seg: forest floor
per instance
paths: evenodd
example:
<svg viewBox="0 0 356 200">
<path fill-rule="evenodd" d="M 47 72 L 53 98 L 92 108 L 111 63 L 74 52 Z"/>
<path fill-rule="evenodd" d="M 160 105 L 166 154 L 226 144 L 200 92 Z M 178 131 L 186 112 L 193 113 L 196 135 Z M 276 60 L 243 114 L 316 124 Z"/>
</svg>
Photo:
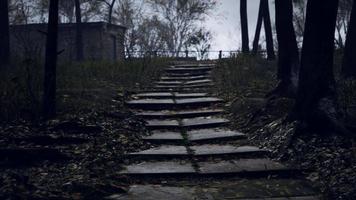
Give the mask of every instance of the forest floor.
<svg viewBox="0 0 356 200">
<path fill-rule="evenodd" d="M 123 105 L 127 94 L 123 92 L 118 92 L 115 85 L 111 85 L 103 89 L 97 90 L 90 90 L 78 98 L 85 101 L 87 105 L 83 109 L 73 108 L 60 112 L 57 118 L 45 123 L 34 123 L 23 119 L 0 125 L 0 199 L 101 199 L 112 194 L 126 193 L 131 180 L 117 173 L 129 162 L 123 154 L 155 146 L 142 140 L 148 133 L 143 120 L 137 117 Z M 307 169 L 305 176 L 319 188 L 326 199 L 335 200 L 356 200 L 356 151 L 353 141 L 336 135 L 325 135 L 311 131 L 303 131 L 301 135 L 297 123 L 286 123 L 284 119 L 293 105 L 293 101 L 286 99 L 278 99 L 267 102 L 263 97 L 272 88 L 275 83 L 273 79 L 273 63 L 268 63 L 261 61 L 256 62 L 249 59 L 239 59 L 230 63 L 220 63 L 221 69 L 217 71 L 215 79 L 217 81 L 216 94 L 224 98 L 229 103 L 225 106 L 230 112 L 229 117 L 232 122 L 231 128 L 239 130 L 247 135 L 250 141 L 255 145 L 272 150 L 272 157 L 281 162 Z M 258 70 L 267 65 L 272 65 L 265 70 L 263 77 Z M 244 73 L 254 73 L 254 77 L 245 76 Z M 234 68 L 236 65 L 248 68 Z M 240 74 L 238 79 L 230 77 L 236 77 Z M 64 96 L 73 94 L 63 94 Z"/>
<path fill-rule="evenodd" d="M 38 118 L 40 109 L 37 103 L 40 99 L 41 77 L 39 77 L 41 69 L 38 65 L 28 66 L 31 70 L 24 71 L 20 66 L 14 66 L 11 71 L 1 74 L 0 88 L 1 92 L 0 99 L 0 147 L 0 199 L 100 199 L 111 194 L 125 192 L 127 181 L 116 175 L 126 161 L 123 156 L 125 153 L 147 147 L 141 138 L 148 134 L 143 121 L 123 106 L 128 90 L 136 90 L 139 86 L 148 84 L 159 72 L 162 67 L 166 65 L 166 60 L 157 60 L 143 65 L 139 60 L 134 62 L 113 64 L 105 63 L 89 63 L 65 65 L 61 66 L 58 76 L 57 117 L 47 122 L 43 122 Z"/>
<path fill-rule="evenodd" d="M 351 200 L 356 199 L 356 149 L 355 140 L 325 131 L 308 130 L 301 128 L 300 123 L 287 121 L 287 117 L 293 107 L 294 101 L 286 98 L 279 98 L 266 100 L 266 94 L 271 91 L 276 83 L 273 74 L 275 71 L 275 62 L 258 61 L 247 58 L 245 61 L 240 61 L 244 59 L 237 59 L 234 64 L 244 66 L 248 65 L 251 68 L 245 70 L 237 68 L 232 68 L 231 61 L 221 63 L 222 70 L 217 71 L 217 80 L 225 75 L 224 83 L 219 83 L 216 91 L 228 101 L 230 101 L 228 108 L 230 111 L 230 119 L 233 121 L 232 128 L 236 128 L 246 134 L 253 143 L 255 145 L 272 150 L 272 157 L 279 161 L 305 169 L 307 173 L 305 175 L 313 184 L 319 188 L 326 199 L 335 200 Z M 339 95 L 340 99 L 348 99 L 348 106 L 352 109 L 356 102 L 354 93 L 355 85 L 348 88 L 343 88 L 339 86 L 338 90 L 344 93 Z M 350 109 L 348 124 L 356 124 L 356 118 L 351 116 L 356 116 L 354 110 Z M 233 78 L 234 73 L 239 73 L 243 77 L 249 77 L 245 80 L 238 78 Z M 263 74 L 258 74 L 255 70 L 263 70 Z M 255 74 L 253 77 L 246 74 Z"/>
<path fill-rule="evenodd" d="M 57 118 L 46 123 L 36 125 L 23 121 L 19 121 L 8 124 L 0 128 L 0 152 L 1 156 L 0 165 L 0 199 L 100 199 L 111 194 L 125 192 L 125 182 L 117 173 L 125 161 L 123 157 L 125 153 L 147 147 L 141 138 L 148 133 L 144 126 L 144 123 L 130 112 L 121 107 L 121 101 L 111 99 L 105 103 L 111 104 L 111 110 L 94 107 L 90 110 L 84 110 L 79 113 L 68 113 L 61 115 Z"/>
</svg>

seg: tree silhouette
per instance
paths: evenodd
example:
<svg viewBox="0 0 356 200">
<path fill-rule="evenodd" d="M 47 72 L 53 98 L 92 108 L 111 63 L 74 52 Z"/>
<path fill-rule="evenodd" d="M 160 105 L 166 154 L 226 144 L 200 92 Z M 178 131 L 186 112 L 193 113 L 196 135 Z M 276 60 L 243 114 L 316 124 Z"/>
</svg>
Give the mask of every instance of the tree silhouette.
<svg viewBox="0 0 356 200">
<path fill-rule="evenodd" d="M 249 53 L 249 42 L 248 25 L 247 8 L 247 0 L 240 0 L 240 11 L 241 27 L 242 45 L 242 52 L 245 53 Z"/>
<path fill-rule="evenodd" d="M 267 55 L 267 59 L 272 60 L 276 59 L 275 58 L 274 46 L 273 42 L 273 38 L 272 27 L 270 18 L 269 5 L 268 0 L 261 0 L 263 3 L 263 15 L 264 25 L 266 40 Z"/>
<path fill-rule="evenodd" d="M 309 0 L 307 6 L 307 12 L 304 37 L 302 52 L 301 64 L 296 102 L 292 116 L 306 124 L 320 128 L 323 127 L 329 130 L 335 129 L 333 130 L 340 129 L 337 120 L 338 115 L 334 76 L 333 71 L 334 38 L 337 12 L 338 8 L 338 0 Z"/>
<path fill-rule="evenodd" d="M 57 49 L 58 27 L 58 0 L 50 0 L 49 15 L 48 27 L 47 36 L 46 46 L 45 65 L 44 83 L 43 106 L 43 118 L 47 119 L 55 116 L 56 112 L 56 76 L 57 54 Z"/>
<path fill-rule="evenodd" d="M 0 3 L 0 30 L 1 28 L 0 35 L 0 66 L 6 65 L 9 64 L 10 58 L 10 52 L 9 33 L 9 18 L 8 11 L 9 13 L 8 6 L 8 0 L 1 0 Z"/>
<path fill-rule="evenodd" d="M 266 38 L 267 58 L 267 59 L 272 60 L 276 59 L 275 58 L 274 46 L 273 41 L 272 25 L 271 24 L 269 8 L 269 4 L 268 0 L 260 0 L 259 12 L 258 14 L 257 23 L 254 41 L 253 42 L 253 53 L 256 54 L 258 50 L 258 46 L 260 35 L 262 24 L 263 21 L 265 33 Z"/>
<path fill-rule="evenodd" d="M 75 0 L 75 6 L 76 24 L 76 57 L 77 61 L 82 61 L 84 56 L 83 53 L 83 37 L 82 24 L 82 20 L 80 4 L 80 0 Z"/>
<path fill-rule="evenodd" d="M 351 16 L 348 28 L 345 45 L 343 62 L 342 69 L 342 73 L 344 77 L 356 77 L 356 58 L 355 54 L 356 50 L 356 2 L 354 1 L 352 8 Z"/>
<path fill-rule="evenodd" d="M 293 25 L 293 5 L 292 0 L 275 0 L 276 28 L 278 44 L 278 75 L 279 83 L 275 90 L 271 92 L 270 96 L 271 95 L 284 96 L 291 97 L 296 95 L 297 83 L 298 79 L 299 61 L 299 55 L 295 31 Z"/>
<path fill-rule="evenodd" d="M 262 26 L 263 18 L 262 10 L 263 11 L 262 7 L 262 3 L 260 2 L 258 15 L 257 20 L 257 21 L 256 27 L 255 34 L 253 42 L 253 51 L 252 49 L 253 54 L 257 54 L 259 49 L 259 42 L 261 30 Z"/>
</svg>

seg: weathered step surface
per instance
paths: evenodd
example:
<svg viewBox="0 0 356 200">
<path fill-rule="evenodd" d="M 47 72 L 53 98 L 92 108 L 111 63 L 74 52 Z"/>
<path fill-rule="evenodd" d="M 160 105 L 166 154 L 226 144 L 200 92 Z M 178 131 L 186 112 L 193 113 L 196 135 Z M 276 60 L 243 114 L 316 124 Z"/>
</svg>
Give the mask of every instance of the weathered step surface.
<svg viewBox="0 0 356 200">
<path fill-rule="evenodd" d="M 199 71 L 195 72 L 185 73 L 171 72 L 164 74 L 169 77 L 184 78 L 194 76 L 203 76 L 211 78 L 209 77 L 211 77 L 211 73 L 209 72 L 200 72 Z"/>
<path fill-rule="evenodd" d="M 150 99 L 164 99 L 181 98 L 199 98 L 208 97 L 209 94 L 207 93 L 187 93 L 169 92 L 152 92 L 150 93 L 140 93 L 133 95 L 133 98 Z"/>
<path fill-rule="evenodd" d="M 174 161 L 168 161 L 166 162 L 143 162 L 138 164 L 134 164 L 126 166 L 126 169 L 120 172 L 120 174 L 133 175 L 170 175 L 172 176 L 186 174 L 195 174 L 196 172 L 194 168 L 190 162 L 186 161 L 182 162 Z"/>
<path fill-rule="evenodd" d="M 180 124 L 179 121 L 175 120 L 148 120 L 146 126 L 147 128 L 154 129 L 176 129 L 180 128 Z"/>
<path fill-rule="evenodd" d="M 181 126 L 184 128 L 190 129 L 195 128 L 206 128 L 217 127 L 228 124 L 229 122 L 229 120 L 222 118 L 204 117 L 196 117 L 198 118 L 183 119 L 181 122 Z"/>
<path fill-rule="evenodd" d="M 192 85 L 197 84 L 210 83 L 211 85 L 212 81 L 211 79 L 204 79 L 202 80 L 188 81 L 184 82 L 184 85 Z"/>
<path fill-rule="evenodd" d="M 163 106 L 172 105 L 176 104 L 173 99 L 142 99 L 138 100 L 132 100 L 125 103 L 131 106 L 154 106 L 159 105 Z"/>
<path fill-rule="evenodd" d="M 254 180 L 226 181 L 220 181 L 216 182 L 212 181 L 209 185 L 183 186 L 173 186 L 151 185 L 135 185 L 131 186 L 127 194 L 113 195 L 111 199 L 122 200 L 181 200 L 258 200 L 318 200 L 322 199 L 317 195 L 316 191 L 311 187 L 309 183 L 301 180 L 295 180 L 273 179 L 268 180 L 258 179 L 252 179 Z"/>
<path fill-rule="evenodd" d="M 217 65 L 210 63 L 185 63 L 183 64 L 176 64 L 169 67 L 173 67 L 182 68 L 186 67 L 190 68 L 199 67 L 213 67 Z"/>
<path fill-rule="evenodd" d="M 120 174 L 131 175 L 143 175 L 141 176 L 150 175 L 162 175 L 175 177 L 178 174 L 188 174 L 196 176 L 207 177 L 223 175 L 247 176 L 251 176 L 282 175 L 289 175 L 291 176 L 295 174 L 296 169 L 291 169 L 277 162 L 275 162 L 269 159 L 257 159 L 243 159 L 223 161 L 222 160 L 216 161 L 205 161 L 196 163 L 198 170 L 195 169 L 189 161 L 166 161 L 144 162 L 137 164 L 133 164 L 126 166 L 124 170 L 120 172 Z"/>
<path fill-rule="evenodd" d="M 201 145 L 197 146 L 193 146 L 187 147 L 192 150 L 191 156 L 200 157 L 211 157 L 220 156 L 233 155 L 238 156 L 255 154 L 255 155 L 264 153 L 263 154 L 267 153 L 267 151 L 251 146 L 242 146 L 238 147 L 230 145 Z M 161 146 L 145 150 L 128 154 L 128 156 L 133 157 L 151 158 L 172 157 L 185 157 L 189 155 L 186 146 L 166 145 Z"/>
<path fill-rule="evenodd" d="M 189 81 L 202 80 L 206 79 L 210 79 L 212 77 L 209 75 L 200 75 L 196 76 L 191 76 L 177 77 L 165 76 L 161 77 L 160 81 L 185 81 L 183 82 Z"/>
<path fill-rule="evenodd" d="M 208 97 L 208 93 L 174 93 L 174 97 L 177 98 L 202 98 Z"/>
<path fill-rule="evenodd" d="M 156 82 L 155 83 L 155 84 L 160 85 L 181 85 L 185 82 L 181 81 L 158 81 Z"/>
<path fill-rule="evenodd" d="M 126 104 L 131 107 L 146 109 L 157 109 L 172 108 L 176 108 L 197 107 L 201 107 L 219 103 L 223 102 L 222 99 L 217 98 L 213 97 L 201 97 L 199 98 L 183 98 L 174 100 L 172 99 L 143 99 L 127 101 Z"/>
<path fill-rule="evenodd" d="M 273 161 L 269 159 L 241 159 L 237 160 L 222 161 L 212 162 L 214 161 L 206 162 L 198 162 L 197 164 L 199 167 L 199 173 L 203 175 L 211 175 L 232 174 L 244 174 L 248 173 L 251 174 L 255 173 L 256 174 L 260 173 L 267 174 L 282 173 L 294 171 L 278 162 Z"/>
<path fill-rule="evenodd" d="M 208 144 L 206 145 L 192 146 L 189 148 L 193 151 L 193 155 L 196 156 L 200 157 L 205 156 L 215 156 L 232 155 L 236 155 L 257 154 L 264 154 L 268 152 L 268 151 L 252 146 L 243 146 L 223 145 L 214 145 Z"/>
<path fill-rule="evenodd" d="M 188 152 L 186 147 L 184 146 L 168 145 L 164 145 L 162 146 L 161 146 L 145 150 L 128 154 L 128 155 L 132 157 L 132 156 L 149 157 L 153 156 L 153 158 L 156 157 L 175 157 L 188 156 Z"/>
<path fill-rule="evenodd" d="M 206 110 L 196 110 L 176 111 L 152 111 L 140 112 L 136 113 L 137 116 L 149 119 L 158 118 L 184 118 L 199 117 L 212 115 L 221 114 L 225 111 L 221 109 L 208 109 Z"/>
<path fill-rule="evenodd" d="M 153 131 L 153 134 L 149 136 L 144 137 L 143 139 L 147 141 L 158 143 L 166 143 L 175 142 L 175 143 L 179 142 L 183 142 L 183 137 L 181 133 L 180 132 L 164 131 Z"/>
<path fill-rule="evenodd" d="M 163 93 L 165 92 L 159 93 L 161 92 L 156 92 L 154 93 L 140 93 L 133 96 L 133 97 L 140 98 L 173 98 L 174 94 L 172 93 L 167 92 Z"/>
<path fill-rule="evenodd" d="M 183 74 L 190 73 L 188 74 L 195 73 L 202 72 L 202 73 L 210 71 L 214 68 L 212 67 L 189 67 L 191 68 L 187 67 L 172 67 L 170 68 L 166 68 L 165 71 L 171 73 L 185 73 Z"/>
<path fill-rule="evenodd" d="M 229 120 L 223 118 L 203 117 L 198 117 L 196 118 L 192 118 L 184 119 L 180 122 L 177 120 L 161 120 L 157 119 L 151 120 L 147 120 L 147 122 L 146 127 L 150 129 L 172 129 L 185 128 L 189 129 L 198 128 L 205 128 L 218 127 L 225 124 L 229 123 Z"/>
<path fill-rule="evenodd" d="M 223 101 L 222 99 L 213 97 L 205 97 L 201 98 L 196 98 L 178 99 L 174 102 L 178 105 L 183 106 L 189 106 L 206 105 L 218 103 L 222 103 Z"/>
<path fill-rule="evenodd" d="M 200 130 L 196 130 L 188 131 L 187 134 L 188 140 L 192 142 L 205 142 L 215 140 L 213 141 L 231 140 L 246 139 L 246 135 L 237 131 L 234 131 L 222 129 L 198 129 Z"/>
<path fill-rule="evenodd" d="M 176 90 L 193 89 L 209 87 L 211 87 L 214 85 L 210 83 L 201 83 L 199 84 L 183 85 L 156 85 L 151 88 L 154 89 L 159 89 Z"/>
</svg>

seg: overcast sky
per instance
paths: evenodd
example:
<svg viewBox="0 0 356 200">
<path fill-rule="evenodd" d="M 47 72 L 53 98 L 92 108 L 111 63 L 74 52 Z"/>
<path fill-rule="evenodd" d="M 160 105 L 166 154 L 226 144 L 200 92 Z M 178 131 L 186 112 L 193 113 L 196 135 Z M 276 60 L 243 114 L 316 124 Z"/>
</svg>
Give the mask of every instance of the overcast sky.
<svg viewBox="0 0 356 200">
<path fill-rule="evenodd" d="M 239 8 L 240 0 L 219 0 L 219 5 L 217 9 L 212 16 L 209 17 L 205 23 L 207 28 L 212 31 L 214 38 L 211 50 L 236 50 L 241 48 L 240 23 Z M 259 0 L 247 0 L 248 8 L 248 17 L 249 27 L 250 43 L 254 36 L 255 28 L 257 19 L 259 4 Z M 272 20 L 274 25 L 274 4 L 270 0 L 270 8 Z M 264 37 L 262 33 L 260 37 Z"/>
</svg>

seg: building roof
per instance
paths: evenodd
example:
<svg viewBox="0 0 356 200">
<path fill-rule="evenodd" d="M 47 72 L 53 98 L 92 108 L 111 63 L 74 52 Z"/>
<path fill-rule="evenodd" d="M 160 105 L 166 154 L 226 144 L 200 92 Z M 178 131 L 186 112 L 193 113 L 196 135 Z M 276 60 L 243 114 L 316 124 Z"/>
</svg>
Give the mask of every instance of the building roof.
<svg viewBox="0 0 356 200">
<path fill-rule="evenodd" d="M 126 30 L 128 28 L 122 25 L 110 24 L 106 22 L 82 22 L 82 27 L 85 28 L 91 28 L 100 27 L 106 29 L 106 28 L 115 29 L 122 29 Z M 10 25 L 11 28 L 30 27 L 38 27 L 47 26 L 47 23 L 34 23 L 30 24 Z M 59 23 L 59 27 L 62 28 L 71 27 L 76 25 L 76 23 Z"/>
</svg>

